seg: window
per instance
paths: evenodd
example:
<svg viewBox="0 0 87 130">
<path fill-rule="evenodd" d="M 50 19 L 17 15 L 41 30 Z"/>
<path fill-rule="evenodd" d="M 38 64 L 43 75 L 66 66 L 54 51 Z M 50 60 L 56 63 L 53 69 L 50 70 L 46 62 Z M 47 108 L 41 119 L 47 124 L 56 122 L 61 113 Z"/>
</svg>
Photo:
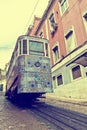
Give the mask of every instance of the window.
<svg viewBox="0 0 87 130">
<path fill-rule="evenodd" d="M 34 41 L 29 41 L 29 50 L 30 54 L 40 55 L 44 55 L 44 44 L 42 42 Z"/>
<path fill-rule="evenodd" d="M 66 10 L 67 10 L 68 6 L 68 1 L 66 0 L 60 0 L 61 10 L 61 11 L 63 15 Z"/>
<path fill-rule="evenodd" d="M 41 32 L 40 35 L 41 38 L 44 38 L 43 32 Z"/>
<path fill-rule="evenodd" d="M 50 22 L 50 27 L 51 35 L 55 35 L 54 34 L 57 28 L 57 23 L 55 21 L 54 14 L 53 12 L 50 16 L 49 20 Z"/>
<path fill-rule="evenodd" d="M 69 53 L 76 48 L 76 41 L 75 36 L 73 30 L 70 30 L 66 35 L 65 37 L 66 41 L 66 45 L 67 53 Z"/>
<path fill-rule="evenodd" d="M 21 54 L 21 41 L 19 41 L 19 54 Z"/>
<path fill-rule="evenodd" d="M 58 60 L 59 58 L 59 51 L 58 46 L 55 46 L 53 49 L 53 55 L 55 64 Z"/>
<path fill-rule="evenodd" d="M 27 40 L 23 40 L 23 54 L 27 54 Z"/>
<path fill-rule="evenodd" d="M 77 78 L 81 77 L 81 72 L 79 64 L 78 66 L 77 66 L 73 68 L 72 69 L 72 73 L 73 79 L 77 79 Z"/>
<path fill-rule="evenodd" d="M 63 84 L 62 74 L 61 76 L 60 74 L 57 78 L 57 82 L 58 86 Z"/>
<path fill-rule="evenodd" d="M 86 32 L 87 32 L 87 12 L 83 15 L 83 19 Z"/>
<path fill-rule="evenodd" d="M 45 43 L 45 50 L 46 56 L 50 55 L 48 53 L 48 43 Z"/>
</svg>

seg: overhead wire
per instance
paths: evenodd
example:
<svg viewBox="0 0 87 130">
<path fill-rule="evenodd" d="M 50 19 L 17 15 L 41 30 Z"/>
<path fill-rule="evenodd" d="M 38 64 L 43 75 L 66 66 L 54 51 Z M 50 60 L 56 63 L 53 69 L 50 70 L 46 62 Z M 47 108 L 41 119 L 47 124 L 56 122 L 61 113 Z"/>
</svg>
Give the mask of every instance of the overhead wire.
<svg viewBox="0 0 87 130">
<path fill-rule="evenodd" d="M 27 28 L 31 19 L 32 19 L 34 13 L 37 7 L 40 0 L 37 0 L 37 1 L 34 7 L 32 12 L 26 25 L 24 29 L 23 33 L 24 35 L 25 31 Z"/>
</svg>

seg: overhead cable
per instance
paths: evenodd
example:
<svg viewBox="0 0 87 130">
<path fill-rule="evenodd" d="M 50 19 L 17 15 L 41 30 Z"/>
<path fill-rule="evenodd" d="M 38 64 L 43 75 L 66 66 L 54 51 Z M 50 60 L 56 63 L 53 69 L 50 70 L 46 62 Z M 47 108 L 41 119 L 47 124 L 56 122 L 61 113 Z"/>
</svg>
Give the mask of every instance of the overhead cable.
<svg viewBox="0 0 87 130">
<path fill-rule="evenodd" d="M 29 24 L 30 20 L 31 20 L 36 9 L 40 0 L 37 0 L 37 1 L 34 7 L 32 12 L 26 25 L 24 29 L 23 33 L 24 35 L 25 31 Z"/>
</svg>

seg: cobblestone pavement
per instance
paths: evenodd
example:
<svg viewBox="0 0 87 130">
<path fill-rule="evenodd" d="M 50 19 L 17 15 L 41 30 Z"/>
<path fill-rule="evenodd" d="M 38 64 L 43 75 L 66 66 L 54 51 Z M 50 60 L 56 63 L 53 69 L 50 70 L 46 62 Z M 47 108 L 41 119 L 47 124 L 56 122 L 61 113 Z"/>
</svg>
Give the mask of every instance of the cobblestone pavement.
<svg viewBox="0 0 87 130">
<path fill-rule="evenodd" d="M 5 99 L 4 95 L 0 92 L 0 130 L 50 130 L 52 129 L 48 127 L 50 126 L 46 126 L 48 125 L 42 122 L 38 119 L 35 118 L 37 117 L 34 117 L 34 113 L 33 113 L 28 109 L 30 108 L 25 109 L 23 108 L 19 108 L 16 106 L 12 104 L 12 103 Z"/>
<path fill-rule="evenodd" d="M 42 119 L 36 118 L 36 117 L 32 111 L 30 110 L 32 109 L 20 107 L 16 106 L 7 100 L 3 94 L 3 93 L 0 92 L 0 130 L 53 130 L 50 125 L 46 123 L 46 124 L 42 121 L 40 120 Z M 55 97 L 49 96 L 48 95 L 45 101 L 47 103 L 51 104 L 55 106 L 61 107 L 67 109 L 68 109 L 79 112 L 86 114 L 87 114 L 87 102 L 76 101 L 70 100 L 72 101 L 65 99 L 60 99 Z"/>
</svg>

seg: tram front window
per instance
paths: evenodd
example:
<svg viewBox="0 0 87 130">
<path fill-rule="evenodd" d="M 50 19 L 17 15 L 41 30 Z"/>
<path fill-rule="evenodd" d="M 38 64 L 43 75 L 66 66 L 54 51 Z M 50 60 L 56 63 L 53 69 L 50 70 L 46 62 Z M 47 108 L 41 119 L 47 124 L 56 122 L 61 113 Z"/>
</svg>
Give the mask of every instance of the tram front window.
<svg viewBox="0 0 87 130">
<path fill-rule="evenodd" d="M 40 55 L 44 55 L 44 44 L 41 42 L 33 41 L 29 41 L 29 53 L 31 54 Z"/>
</svg>

